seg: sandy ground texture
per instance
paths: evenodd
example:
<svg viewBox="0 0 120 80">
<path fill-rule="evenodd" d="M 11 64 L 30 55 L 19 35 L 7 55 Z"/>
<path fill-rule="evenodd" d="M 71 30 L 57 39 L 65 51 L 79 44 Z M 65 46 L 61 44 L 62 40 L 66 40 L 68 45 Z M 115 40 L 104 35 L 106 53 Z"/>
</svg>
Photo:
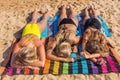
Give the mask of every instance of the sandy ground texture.
<svg viewBox="0 0 120 80">
<path fill-rule="evenodd" d="M 81 9 L 82 10 L 87 6 L 93 5 L 98 10 L 98 14 L 100 14 L 103 18 L 109 27 L 110 29 L 111 27 L 113 36 L 110 38 L 108 38 L 108 39 L 115 48 L 115 49 L 120 55 L 120 0 L 91 0 L 93 1 L 87 0 L 0 0 L 0 38 L 0 64 L 4 59 L 6 51 L 10 45 L 12 40 L 14 37 L 15 36 L 19 37 L 19 34 L 16 34 L 16 32 L 19 33 L 18 31 L 23 28 L 26 24 L 28 19 L 27 18 L 31 12 L 37 8 L 44 12 L 48 9 L 50 9 L 53 17 L 57 12 L 59 7 L 63 4 L 70 4 L 74 6 L 75 8 L 75 13 L 77 14 L 81 13 Z M 0 76 L 1 79 L 0 80 L 119 80 L 120 78 L 120 74 L 112 73 L 108 73 L 110 74 L 91 75 L 76 74 L 70 75 L 58 75 L 58 76 L 50 74 L 44 75 L 23 75 L 5 76 Z"/>
</svg>

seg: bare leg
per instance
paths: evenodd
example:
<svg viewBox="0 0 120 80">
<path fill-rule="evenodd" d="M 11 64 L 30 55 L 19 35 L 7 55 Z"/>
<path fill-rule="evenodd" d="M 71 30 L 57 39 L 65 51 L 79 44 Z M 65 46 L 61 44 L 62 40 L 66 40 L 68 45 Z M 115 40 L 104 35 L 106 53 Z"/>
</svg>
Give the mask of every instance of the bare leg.
<svg viewBox="0 0 120 80">
<path fill-rule="evenodd" d="M 36 23 L 38 21 L 36 20 L 38 11 L 36 10 L 35 10 L 32 15 L 32 19 L 30 23 Z"/>
<path fill-rule="evenodd" d="M 43 44 L 45 45 L 46 38 L 42 38 L 40 39 Z"/>
<path fill-rule="evenodd" d="M 94 8 L 93 7 L 92 5 L 90 8 L 90 13 L 92 18 L 97 18 L 96 12 Z"/>
<path fill-rule="evenodd" d="M 43 19 L 41 21 L 37 23 L 39 27 L 41 34 L 43 32 L 46 26 L 46 23 L 50 13 L 48 10 L 43 16 Z"/>
<path fill-rule="evenodd" d="M 78 22 L 75 16 L 74 10 L 72 5 L 70 5 L 70 14 L 69 18 L 71 18 L 74 22 L 76 25 L 77 26 L 78 26 Z"/>
<path fill-rule="evenodd" d="M 61 21 L 65 18 L 67 18 L 66 9 L 66 5 L 63 5 L 62 8 L 60 15 L 59 21 L 58 23 L 59 25 Z"/>
<path fill-rule="evenodd" d="M 100 23 L 100 21 L 97 17 L 97 15 L 95 10 L 92 5 L 90 8 L 90 13 L 92 18 L 96 18 Z"/>
<path fill-rule="evenodd" d="M 83 25 L 85 25 L 86 20 L 90 18 L 88 10 L 88 7 L 86 7 L 85 10 L 85 16 L 83 21 Z"/>
</svg>

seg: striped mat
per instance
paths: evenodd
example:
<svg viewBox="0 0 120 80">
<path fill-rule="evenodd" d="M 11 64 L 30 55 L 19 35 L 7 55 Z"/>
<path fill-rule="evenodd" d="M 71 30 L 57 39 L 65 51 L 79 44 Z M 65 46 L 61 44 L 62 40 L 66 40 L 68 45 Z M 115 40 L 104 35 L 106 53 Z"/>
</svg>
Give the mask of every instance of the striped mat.
<svg viewBox="0 0 120 80">
<path fill-rule="evenodd" d="M 102 65 L 98 65 L 89 60 L 86 59 L 81 56 L 77 55 L 77 53 L 73 53 L 70 55 L 74 58 L 76 58 L 78 59 L 74 62 L 64 62 L 49 60 L 48 59 L 46 60 L 44 68 L 40 68 L 40 70 L 36 69 L 24 68 L 13 68 L 8 65 L 7 67 L 0 67 L 0 74 L 7 75 L 26 74 L 24 75 L 37 74 L 41 75 L 44 74 L 53 74 L 57 75 L 62 74 L 94 74 L 109 73 L 111 72 L 120 73 L 120 66 L 117 61 L 116 59 L 110 51 L 110 55 L 105 58 L 104 58 L 107 62 L 107 63 Z M 58 30 L 58 22 L 59 16 L 54 16 L 56 17 L 50 18 L 48 20 L 47 25 L 45 30 L 42 34 L 42 37 L 53 36 L 55 36 Z M 77 18 L 79 23 L 78 28 L 77 32 L 76 30 L 76 35 L 79 36 L 79 35 L 81 36 L 83 32 L 83 27 L 81 23 L 83 19 L 84 18 L 78 15 L 75 17 Z M 109 37 L 112 36 L 110 32 L 109 33 L 108 28 L 106 24 L 100 16 L 97 17 L 100 19 L 102 25 L 103 33 L 105 33 L 105 35 Z M 78 47 L 79 52 L 81 52 L 81 43 Z"/>
<path fill-rule="evenodd" d="M 63 74 L 94 74 L 107 73 L 111 72 L 120 73 L 120 64 L 119 66 L 116 60 L 113 55 L 110 55 L 108 56 L 105 58 L 104 58 L 107 62 L 107 63 L 102 65 L 98 65 L 89 60 L 84 59 L 86 58 L 80 57 L 79 58 L 79 59 L 74 62 L 62 62 L 50 60 L 46 60 L 44 68 L 40 68 L 40 70 L 27 68 L 21 69 L 23 68 L 16 68 L 8 67 L 5 69 L 3 74 L 8 75 L 24 74 L 26 75 L 35 74 L 41 74 L 39 75 L 46 74 L 56 74 L 54 75 Z M 76 58 L 77 57 L 76 53 L 72 53 L 72 57 Z"/>
</svg>

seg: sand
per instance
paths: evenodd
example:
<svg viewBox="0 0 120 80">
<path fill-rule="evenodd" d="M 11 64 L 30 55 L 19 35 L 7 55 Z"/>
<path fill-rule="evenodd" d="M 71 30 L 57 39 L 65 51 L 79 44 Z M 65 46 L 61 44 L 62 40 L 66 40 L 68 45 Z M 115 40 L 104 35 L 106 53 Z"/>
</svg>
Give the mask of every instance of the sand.
<svg viewBox="0 0 120 80">
<path fill-rule="evenodd" d="M 27 22 L 26 19 L 32 11 L 34 11 L 36 8 L 42 10 L 40 11 L 44 12 L 48 9 L 50 9 L 52 14 L 51 16 L 54 16 L 57 12 L 59 7 L 63 4 L 70 4 L 74 6 L 75 8 L 75 13 L 77 14 L 81 13 L 81 9 L 82 11 L 86 6 L 93 5 L 97 9 L 97 13 L 102 16 L 105 21 L 109 27 L 110 28 L 112 29 L 112 34 L 113 36 L 109 38 L 108 39 L 115 48 L 115 49 L 118 53 L 120 56 L 120 0 L 0 0 L 0 38 L 0 63 L 3 61 L 5 56 L 6 56 L 6 52 L 11 43 L 11 42 L 14 37 L 15 36 L 19 37 L 20 33 L 21 32 L 18 32 L 20 30 L 25 26 Z M 60 75 L 56 76 L 51 74 L 43 75 L 22 75 L 4 76 L 0 76 L 1 80 L 117 80 L 120 78 L 120 74 L 112 73 L 108 73 L 110 74 L 91 75 L 76 74 L 70 75 Z M 17 35 L 16 33 L 17 32 Z"/>
</svg>

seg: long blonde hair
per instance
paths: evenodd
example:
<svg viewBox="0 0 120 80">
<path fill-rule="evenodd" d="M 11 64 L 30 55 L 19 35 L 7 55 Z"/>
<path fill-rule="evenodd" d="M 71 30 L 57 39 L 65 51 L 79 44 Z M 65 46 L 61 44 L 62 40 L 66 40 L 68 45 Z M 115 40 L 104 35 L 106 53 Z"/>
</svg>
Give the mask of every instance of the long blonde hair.
<svg viewBox="0 0 120 80">
<path fill-rule="evenodd" d="M 71 46 L 69 42 L 63 42 L 59 44 L 57 48 L 57 55 L 61 57 L 70 57 L 71 53 Z"/>
<path fill-rule="evenodd" d="M 16 62 L 17 60 L 20 64 L 24 65 L 28 65 L 34 61 L 37 60 L 37 54 L 36 47 L 31 47 L 33 48 L 29 47 L 24 47 L 20 49 L 16 54 Z"/>
</svg>

